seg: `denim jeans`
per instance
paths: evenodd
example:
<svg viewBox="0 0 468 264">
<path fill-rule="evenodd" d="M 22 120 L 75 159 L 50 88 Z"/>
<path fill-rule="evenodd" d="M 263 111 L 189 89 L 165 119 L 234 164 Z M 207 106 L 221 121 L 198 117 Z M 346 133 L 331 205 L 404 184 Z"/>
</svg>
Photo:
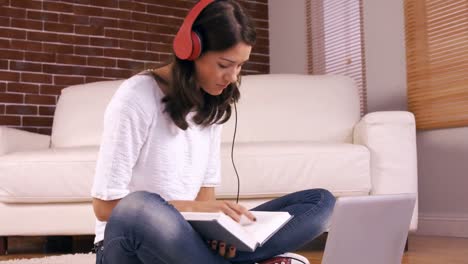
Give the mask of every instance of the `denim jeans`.
<svg viewBox="0 0 468 264">
<path fill-rule="evenodd" d="M 210 248 L 206 241 L 191 226 L 174 207 L 157 194 L 142 191 L 131 193 L 120 201 L 113 211 L 106 226 L 103 244 L 97 251 L 96 264 L 150 264 L 205 263 L 221 264 L 236 263 L 254 263 L 290 251 L 294 251 L 311 241 L 325 231 L 335 203 L 335 198 L 329 191 L 322 189 L 312 189 L 297 192 L 269 201 L 251 210 L 261 211 L 286 211 L 295 216 L 265 243 L 254 252 L 238 252 L 234 258 L 226 259 Z"/>
</svg>

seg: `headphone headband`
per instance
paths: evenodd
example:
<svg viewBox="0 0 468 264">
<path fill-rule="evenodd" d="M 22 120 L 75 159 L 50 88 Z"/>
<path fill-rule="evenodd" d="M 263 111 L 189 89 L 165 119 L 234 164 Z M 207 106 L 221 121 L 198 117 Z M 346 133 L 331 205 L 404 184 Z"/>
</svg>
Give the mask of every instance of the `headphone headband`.
<svg viewBox="0 0 468 264">
<path fill-rule="evenodd" d="M 174 39 L 173 46 L 175 54 L 178 58 L 185 60 L 193 60 L 198 57 L 201 52 L 201 42 L 193 38 L 193 34 L 197 34 L 192 31 L 193 24 L 198 16 L 203 10 L 207 6 L 215 0 L 200 0 L 189 12 L 182 25 L 176 35 Z"/>
</svg>

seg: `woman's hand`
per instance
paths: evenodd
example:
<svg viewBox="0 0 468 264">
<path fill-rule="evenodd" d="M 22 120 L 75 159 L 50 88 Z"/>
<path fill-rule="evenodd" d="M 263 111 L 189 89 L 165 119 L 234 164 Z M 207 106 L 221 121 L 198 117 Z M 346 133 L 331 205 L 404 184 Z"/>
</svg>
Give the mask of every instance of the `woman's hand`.
<svg viewBox="0 0 468 264">
<path fill-rule="evenodd" d="M 256 221 L 256 217 L 243 206 L 233 202 L 229 201 L 223 201 L 211 200 L 209 201 L 170 201 L 169 203 L 173 205 L 176 209 L 182 212 L 222 212 L 229 216 L 237 222 L 240 222 L 241 216 L 244 215 L 252 221 Z"/>
</svg>

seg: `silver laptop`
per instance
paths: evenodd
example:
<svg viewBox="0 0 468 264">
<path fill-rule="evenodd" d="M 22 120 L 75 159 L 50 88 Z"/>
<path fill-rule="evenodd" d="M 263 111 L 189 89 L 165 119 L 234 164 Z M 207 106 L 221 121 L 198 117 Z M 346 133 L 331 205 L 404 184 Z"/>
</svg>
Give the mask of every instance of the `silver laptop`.
<svg viewBox="0 0 468 264">
<path fill-rule="evenodd" d="M 326 244 L 322 264 L 401 264 L 404 249 L 414 208 L 416 198 L 415 194 L 397 194 L 395 195 L 381 195 L 338 198 L 334 210 L 331 220 L 331 225 Z"/>
</svg>

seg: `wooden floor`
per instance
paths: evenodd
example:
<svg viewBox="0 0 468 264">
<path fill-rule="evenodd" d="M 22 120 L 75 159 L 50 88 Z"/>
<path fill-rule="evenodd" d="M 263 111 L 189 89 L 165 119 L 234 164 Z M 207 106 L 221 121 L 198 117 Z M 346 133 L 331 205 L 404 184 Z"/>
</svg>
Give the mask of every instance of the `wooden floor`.
<svg viewBox="0 0 468 264">
<path fill-rule="evenodd" d="M 409 236 L 409 249 L 403 256 L 402 264 L 468 264 L 468 238 L 441 237 L 431 236 Z M 310 250 L 296 252 L 305 256 L 310 260 L 311 264 L 320 263 L 323 255 L 323 250 L 310 249 Z"/>
<path fill-rule="evenodd" d="M 409 251 L 404 254 L 402 264 L 468 264 L 468 238 L 441 237 L 429 236 L 410 236 L 409 241 Z M 9 244 L 10 250 L 9 255 L 0 256 L 0 261 L 3 260 L 18 258 L 28 258 L 61 254 L 56 252 L 48 253 L 40 253 L 44 251 L 44 238 L 10 238 Z M 307 257 L 312 264 L 321 262 L 323 251 L 323 243 L 317 243 L 301 251 L 297 252 Z M 81 240 L 89 242 L 89 238 L 85 239 L 78 239 L 74 238 L 74 246 L 83 249 L 83 246 L 79 245 Z"/>
</svg>

